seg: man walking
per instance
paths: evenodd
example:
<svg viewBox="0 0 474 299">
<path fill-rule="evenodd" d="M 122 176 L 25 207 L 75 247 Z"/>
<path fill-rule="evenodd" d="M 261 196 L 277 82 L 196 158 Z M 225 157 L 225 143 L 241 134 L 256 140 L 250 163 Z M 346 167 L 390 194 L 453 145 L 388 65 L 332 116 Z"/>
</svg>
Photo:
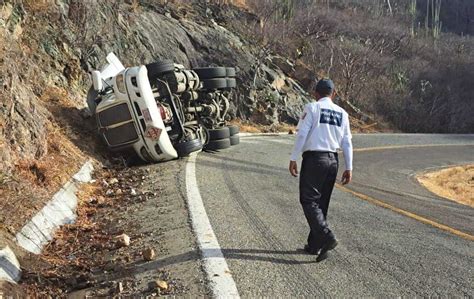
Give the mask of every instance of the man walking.
<svg viewBox="0 0 474 299">
<path fill-rule="evenodd" d="M 311 254 L 318 255 L 317 262 L 327 259 L 327 252 L 337 246 L 337 240 L 329 228 L 326 220 L 330 199 L 336 179 L 338 170 L 338 157 L 337 150 L 342 148 L 344 155 L 346 169 L 342 176 L 342 184 L 350 183 L 352 176 L 352 142 L 348 115 L 344 109 L 333 103 L 332 99 L 335 94 L 334 83 L 330 80 L 320 80 L 316 86 L 315 93 L 318 101 L 307 104 L 298 124 L 298 131 L 294 149 L 290 158 L 289 170 L 292 176 L 298 177 L 298 167 L 296 161 L 301 153 L 303 153 L 299 186 L 300 192 L 300 202 L 303 208 L 310 230 L 305 251 Z"/>
</svg>

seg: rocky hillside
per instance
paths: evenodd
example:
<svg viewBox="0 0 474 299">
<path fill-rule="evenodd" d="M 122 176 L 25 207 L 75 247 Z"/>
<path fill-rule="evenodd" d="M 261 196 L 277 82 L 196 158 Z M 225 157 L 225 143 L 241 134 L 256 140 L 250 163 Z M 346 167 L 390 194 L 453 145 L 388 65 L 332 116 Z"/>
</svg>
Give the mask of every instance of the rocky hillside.
<svg viewBox="0 0 474 299">
<path fill-rule="evenodd" d="M 79 141 L 85 114 L 79 112 L 84 106 L 84 94 L 90 84 L 88 73 L 91 69 L 100 68 L 108 52 L 113 52 L 127 65 L 143 64 L 166 58 L 183 64 L 188 67 L 216 65 L 237 66 L 239 91 L 234 94 L 231 117 L 240 117 L 269 125 L 284 121 L 295 122 L 301 110 L 302 103 L 310 100 L 296 81 L 286 76 L 276 65 L 287 64 L 283 58 L 257 60 L 261 55 L 258 48 L 233 33 L 217 22 L 221 8 L 215 5 L 197 4 L 161 4 L 157 1 L 48 1 L 5 1 L 1 7 L 0 39 L 1 51 L 1 108 L 0 113 L 1 170 L 2 176 L 7 176 L 24 161 L 28 161 L 26 166 L 27 170 L 38 169 L 34 174 L 43 177 L 48 167 L 38 162 L 57 148 L 61 149 L 65 144 L 53 144 L 65 133 L 74 142 L 69 147 L 81 149 L 76 153 L 93 151 L 92 144 L 88 146 Z M 248 14 L 238 9 L 227 11 L 228 17 L 249 18 Z M 68 154 L 76 151 L 67 150 Z"/>
</svg>

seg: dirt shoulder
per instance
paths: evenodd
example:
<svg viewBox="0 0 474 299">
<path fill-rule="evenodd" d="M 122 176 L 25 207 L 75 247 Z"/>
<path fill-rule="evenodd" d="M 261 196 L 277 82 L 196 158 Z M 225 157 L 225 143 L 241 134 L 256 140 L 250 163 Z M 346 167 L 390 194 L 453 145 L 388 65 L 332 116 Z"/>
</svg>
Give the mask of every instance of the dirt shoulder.
<svg viewBox="0 0 474 299">
<path fill-rule="evenodd" d="M 422 174 L 417 177 L 418 181 L 425 187 L 432 192 L 440 196 L 474 208 L 474 164 L 471 165 L 461 166 L 448 168 L 432 172 Z"/>
<path fill-rule="evenodd" d="M 75 224 L 65 226 L 57 232 L 56 237 L 45 249 L 40 256 L 33 257 L 28 261 L 21 284 L 28 296 L 65 296 L 72 295 L 77 298 L 109 296 L 166 295 L 174 295 L 206 298 L 209 294 L 200 261 L 200 257 L 190 225 L 186 206 L 184 174 L 185 160 L 178 160 L 166 163 L 132 168 L 105 170 L 99 173 L 94 183 L 85 185 L 80 195 L 79 216 Z M 130 238 L 130 245 L 121 244 L 119 236 L 125 234 Z M 163 284 L 161 288 L 153 284 L 158 281 Z"/>
</svg>

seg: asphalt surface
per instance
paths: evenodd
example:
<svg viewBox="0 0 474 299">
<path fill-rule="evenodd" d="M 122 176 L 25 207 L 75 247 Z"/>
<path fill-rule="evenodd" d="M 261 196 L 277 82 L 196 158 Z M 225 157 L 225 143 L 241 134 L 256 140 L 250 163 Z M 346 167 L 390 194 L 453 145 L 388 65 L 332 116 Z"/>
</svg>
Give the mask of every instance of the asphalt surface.
<svg viewBox="0 0 474 299">
<path fill-rule="evenodd" d="M 287 169 L 294 136 L 255 136 L 241 138 L 241 145 L 218 153 L 201 153 L 198 157 L 196 169 L 199 189 L 210 220 L 241 296 L 246 297 L 264 296 L 268 297 L 361 296 L 474 296 L 474 242 L 363 200 L 349 193 L 335 189 L 329 211 L 329 224 L 339 240 L 339 245 L 324 262 L 316 263 L 315 256 L 305 254 L 302 249 L 307 237 L 308 227 L 298 200 L 298 179 L 291 177 Z M 354 181 L 350 188 L 396 207 L 469 234 L 474 234 L 474 209 L 440 198 L 421 187 L 413 178 L 416 173 L 434 168 L 474 162 L 474 135 L 414 135 L 394 134 L 362 135 L 354 135 L 355 156 L 354 161 Z M 360 149 L 391 146 L 396 148 L 364 150 Z"/>
</svg>

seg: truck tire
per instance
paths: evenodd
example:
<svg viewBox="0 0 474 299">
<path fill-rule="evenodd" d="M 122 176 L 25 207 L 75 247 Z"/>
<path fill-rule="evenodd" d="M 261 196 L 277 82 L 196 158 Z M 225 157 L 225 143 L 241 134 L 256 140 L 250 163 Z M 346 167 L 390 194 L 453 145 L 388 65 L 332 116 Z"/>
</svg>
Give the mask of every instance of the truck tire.
<svg viewBox="0 0 474 299">
<path fill-rule="evenodd" d="M 227 88 L 235 88 L 237 86 L 236 79 L 234 78 L 226 78 Z"/>
<path fill-rule="evenodd" d="M 236 72 L 235 68 L 231 67 L 226 67 L 226 77 L 234 77 L 236 76 Z"/>
<path fill-rule="evenodd" d="M 230 143 L 232 146 L 237 145 L 240 143 L 240 137 L 237 133 L 237 135 L 234 135 L 229 138 L 230 139 Z"/>
<path fill-rule="evenodd" d="M 224 89 L 227 88 L 227 79 L 225 78 L 217 78 L 213 79 L 208 79 L 202 80 L 202 88 L 206 90 L 220 89 Z"/>
<path fill-rule="evenodd" d="M 198 137 L 197 139 L 193 139 L 189 141 L 181 142 L 174 145 L 175 148 L 179 157 L 183 157 L 188 156 L 192 153 L 197 151 L 202 150 L 203 146 L 202 142 Z"/>
<path fill-rule="evenodd" d="M 214 129 L 210 129 L 208 130 L 209 138 L 210 141 L 216 140 L 227 139 L 230 137 L 230 132 L 228 127 L 224 127 L 222 128 Z"/>
<path fill-rule="evenodd" d="M 230 138 L 225 138 L 227 139 L 213 140 L 209 141 L 207 145 L 205 146 L 205 150 L 214 151 L 222 149 L 226 149 L 230 147 L 231 145 L 231 143 Z"/>
<path fill-rule="evenodd" d="M 197 68 L 193 69 L 198 75 L 200 79 L 206 79 L 221 78 L 226 77 L 227 71 L 225 67 L 206 67 L 202 68 Z"/>
<path fill-rule="evenodd" d="M 230 125 L 226 127 L 230 128 L 229 129 L 230 136 L 233 136 L 239 133 L 240 129 L 238 126 L 232 125 Z"/>
<path fill-rule="evenodd" d="M 162 60 L 164 61 L 160 61 L 153 63 L 147 64 L 146 66 L 148 73 L 149 80 L 153 80 L 163 74 L 173 72 L 174 70 L 174 65 L 173 61 L 169 60 Z"/>
</svg>

